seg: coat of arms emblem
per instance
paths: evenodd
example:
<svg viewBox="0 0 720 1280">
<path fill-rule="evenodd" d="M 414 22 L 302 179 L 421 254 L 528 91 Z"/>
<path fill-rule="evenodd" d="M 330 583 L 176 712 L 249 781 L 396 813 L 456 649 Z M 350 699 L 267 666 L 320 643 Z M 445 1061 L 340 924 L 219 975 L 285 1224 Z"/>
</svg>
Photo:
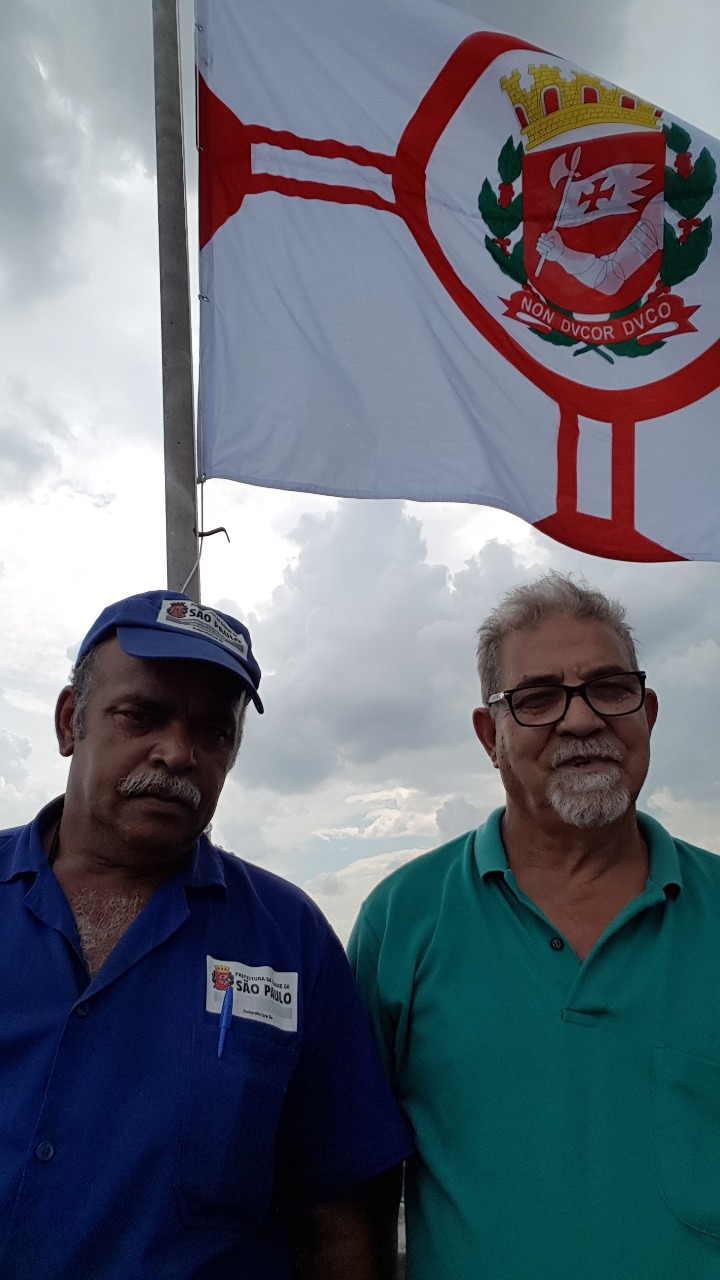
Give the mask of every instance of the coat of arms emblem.
<svg viewBox="0 0 720 1280">
<path fill-rule="evenodd" d="M 233 984 L 234 979 L 232 970 L 228 966 L 221 964 L 216 964 L 212 971 L 212 983 L 214 988 L 219 991 L 227 991 Z"/>
<path fill-rule="evenodd" d="M 694 157 L 689 133 L 675 124 L 664 126 L 659 108 L 594 76 L 576 70 L 566 77 L 556 65 L 529 65 L 531 85 L 525 86 L 517 69 L 499 81 L 513 105 L 523 140 L 517 145 L 509 137 L 498 158 L 499 187 L 485 179 L 477 203 L 490 234 L 484 244 L 502 271 L 523 287 L 506 300 L 506 314 L 554 344 L 575 347 L 574 355 L 592 351 L 613 363 L 618 357 L 649 355 L 671 338 L 696 331 L 691 318 L 698 307 L 686 305 L 675 288 L 701 267 L 713 239 L 711 219 L 700 216 L 714 189 L 717 166 L 705 147 Z"/>
</svg>

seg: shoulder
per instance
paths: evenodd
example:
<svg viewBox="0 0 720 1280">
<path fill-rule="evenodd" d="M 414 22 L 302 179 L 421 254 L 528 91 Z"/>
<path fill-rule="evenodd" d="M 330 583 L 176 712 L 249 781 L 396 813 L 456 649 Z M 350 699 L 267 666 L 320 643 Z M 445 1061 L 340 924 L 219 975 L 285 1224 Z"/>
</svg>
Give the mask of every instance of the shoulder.
<svg viewBox="0 0 720 1280">
<path fill-rule="evenodd" d="M 13 852 L 21 845 L 28 842 L 34 823 L 28 823 L 5 829 L 0 830 L 0 858 L 9 856 Z"/>
<path fill-rule="evenodd" d="M 693 878 L 702 879 L 704 884 L 713 885 L 720 891 L 720 857 L 717 853 L 673 837 L 673 843 L 677 853 L 684 882 Z"/>
<path fill-rule="evenodd" d="M 452 880 L 473 855 L 476 832 L 473 830 L 431 851 L 420 855 L 388 875 L 370 894 L 362 905 L 360 917 L 378 936 L 382 936 L 389 921 L 403 920 L 408 925 L 416 916 L 427 917 L 429 907 L 437 901 L 448 881 Z"/>
<path fill-rule="evenodd" d="M 648 841 L 651 854 L 651 864 L 657 859 L 664 869 L 671 870 L 673 861 L 683 890 L 697 886 L 704 892 L 713 891 L 720 893 L 720 856 L 716 853 L 671 835 L 657 820 L 642 812 L 638 817 L 639 826 Z"/>
<path fill-rule="evenodd" d="M 0 859 L 15 854 L 23 860 L 23 866 L 27 859 L 29 869 L 36 868 L 38 857 L 44 858 L 38 842 L 48 822 L 59 817 L 62 811 L 63 796 L 59 796 L 47 803 L 30 822 L 0 830 Z"/>
<path fill-rule="evenodd" d="M 436 848 L 421 854 L 389 874 L 373 892 L 370 896 L 379 895 L 382 890 L 390 893 L 443 880 L 473 845 L 476 833 L 473 829 Z"/>
<path fill-rule="evenodd" d="M 301 888 L 275 873 L 215 846 L 210 846 L 221 866 L 229 905 L 239 909 L 244 917 L 249 915 L 261 929 L 267 928 L 284 936 L 288 942 L 294 940 L 318 947 L 339 944 L 331 926 L 318 906 Z"/>
<path fill-rule="evenodd" d="M 422 854 L 390 874 L 373 890 L 363 904 L 351 938 L 349 950 L 354 963 L 357 951 L 376 952 L 383 941 L 391 938 L 421 947 L 427 942 L 441 915 L 449 913 L 451 917 L 476 889 L 478 880 L 489 870 L 508 868 L 500 834 L 500 825 L 504 809 L 500 808 L 490 813 L 482 825 L 427 853 Z"/>
<path fill-rule="evenodd" d="M 22 825 L 14 827 L 0 830 L 0 851 L 8 847 L 14 846 L 21 837 L 28 829 L 26 825 Z"/>
<path fill-rule="evenodd" d="M 220 860 L 229 892 L 250 890 L 263 900 L 286 904 L 299 911 L 308 910 L 312 913 L 321 914 L 309 896 L 296 885 L 269 869 L 262 867 L 214 845 L 213 850 Z"/>
</svg>

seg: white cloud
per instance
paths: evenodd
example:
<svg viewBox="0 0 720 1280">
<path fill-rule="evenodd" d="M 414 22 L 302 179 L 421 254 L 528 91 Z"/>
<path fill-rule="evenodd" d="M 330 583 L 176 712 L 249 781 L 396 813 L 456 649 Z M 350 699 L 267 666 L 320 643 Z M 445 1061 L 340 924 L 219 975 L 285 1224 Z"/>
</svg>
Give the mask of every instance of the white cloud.
<svg viewBox="0 0 720 1280">
<path fill-rule="evenodd" d="M 345 800 L 346 805 L 351 805 L 362 812 L 363 817 L 359 825 L 338 827 L 318 830 L 316 834 L 322 839 L 332 839 L 350 835 L 367 839 L 392 836 L 403 837 L 411 835 L 433 838 L 437 836 L 436 803 L 415 790 L 405 787 L 397 787 L 388 790 L 348 796 Z"/>
<path fill-rule="evenodd" d="M 28 738 L 0 728 L 0 779 L 7 784 L 12 784 L 17 790 L 26 779 L 28 771 L 28 760 L 31 754 L 32 747 Z"/>
<path fill-rule="evenodd" d="M 361 905 L 372 889 L 387 875 L 425 851 L 425 849 L 409 848 L 390 853 L 357 860 L 336 872 L 323 872 L 306 882 L 303 887 L 314 899 L 324 912 L 341 939 L 346 942 Z"/>
<path fill-rule="evenodd" d="M 691 843 L 720 854 L 720 794 L 710 801 L 700 802 L 677 794 L 669 787 L 662 787 L 649 796 L 649 812 L 672 831 Z"/>
</svg>

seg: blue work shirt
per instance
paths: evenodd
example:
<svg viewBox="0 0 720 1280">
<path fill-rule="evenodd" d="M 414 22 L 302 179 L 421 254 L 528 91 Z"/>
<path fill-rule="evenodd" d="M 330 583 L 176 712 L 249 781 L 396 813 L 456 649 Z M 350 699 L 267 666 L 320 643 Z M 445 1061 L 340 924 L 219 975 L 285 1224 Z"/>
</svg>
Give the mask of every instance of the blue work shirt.
<svg viewBox="0 0 720 1280">
<path fill-rule="evenodd" d="M 281 1209 L 337 1197 L 403 1159 L 411 1147 L 377 1060 L 341 946 L 319 910 L 301 891 L 270 873 L 219 850 L 203 836 L 188 862 L 156 891 L 90 981 L 72 911 L 43 851 L 41 831 L 55 810 L 49 805 L 31 825 L 0 833 L 0 1273 L 6 1280 L 285 1280 L 289 1273 Z M 227 985 L 233 985 L 233 1017 L 219 1058 L 219 1005 Z"/>
</svg>

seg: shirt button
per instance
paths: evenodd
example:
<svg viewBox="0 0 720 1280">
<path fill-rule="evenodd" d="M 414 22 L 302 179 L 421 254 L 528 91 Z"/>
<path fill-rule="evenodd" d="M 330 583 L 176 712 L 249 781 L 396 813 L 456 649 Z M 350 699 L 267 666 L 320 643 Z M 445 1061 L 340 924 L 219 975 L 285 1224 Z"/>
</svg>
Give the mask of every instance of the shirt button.
<svg viewBox="0 0 720 1280">
<path fill-rule="evenodd" d="M 564 949 L 564 942 L 562 938 L 558 936 L 553 936 L 550 941 L 550 946 L 552 950 L 558 952 Z"/>
<path fill-rule="evenodd" d="M 56 1152 L 54 1146 L 51 1142 L 44 1141 L 37 1146 L 35 1154 L 39 1161 L 43 1162 L 47 1162 L 51 1160 Z"/>
<path fill-rule="evenodd" d="M 89 1015 L 89 1003 L 83 1003 L 75 1007 L 75 1014 L 79 1017 L 83 1018 Z"/>
</svg>

